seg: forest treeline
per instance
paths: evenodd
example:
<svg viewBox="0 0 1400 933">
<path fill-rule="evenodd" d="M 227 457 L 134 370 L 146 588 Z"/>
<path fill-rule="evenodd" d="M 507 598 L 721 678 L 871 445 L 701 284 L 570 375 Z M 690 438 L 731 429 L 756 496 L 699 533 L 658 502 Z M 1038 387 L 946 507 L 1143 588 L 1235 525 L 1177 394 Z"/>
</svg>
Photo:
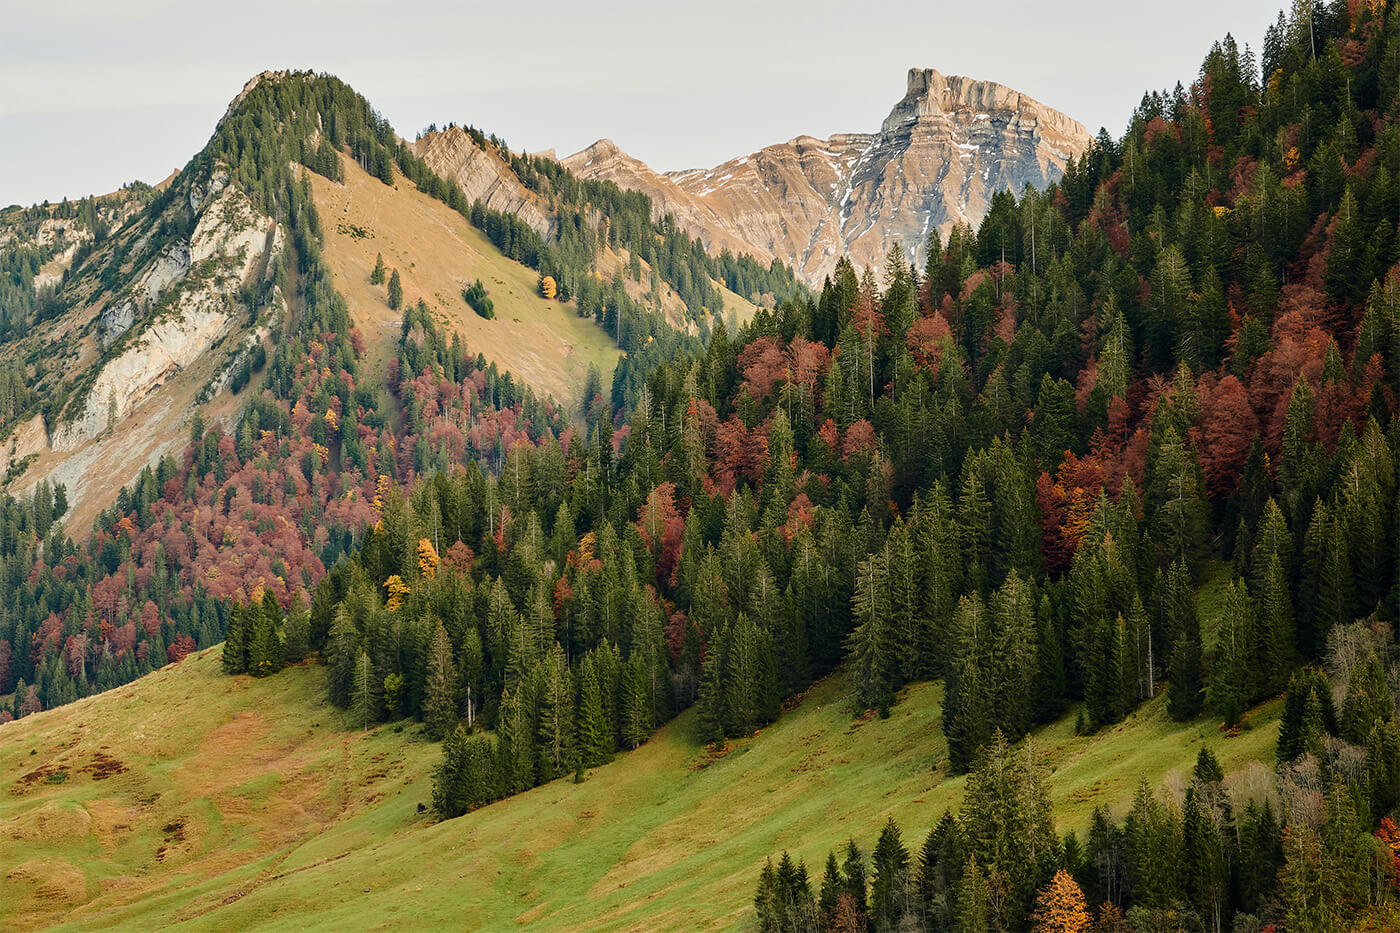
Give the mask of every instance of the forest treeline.
<svg viewBox="0 0 1400 933">
<path fill-rule="evenodd" d="M 888 709 L 906 682 L 942 678 L 949 766 L 963 772 L 1033 727 L 1080 703 L 1086 732 L 1113 723 L 1164 688 L 1172 716 L 1240 723 L 1257 700 L 1288 692 L 1285 758 L 1316 775 L 1312 810 L 1273 810 L 1274 830 L 1339 871 L 1360 865 L 1360 845 L 1396 803 L 1382 792 L 1397 755 L 1389 727 L 1358 732 L 1325 712 L 1329 683 L 1307 682 L 1339 640 L 1365 647 L 1355 665 L 1374 684 L 1391 670 L 1397 602 L 1396 392 L 1400 385 L 1400 281 L 1396 275 L 1400 158 L 1400 14 L 1377 5 L 1307 4 L 1272 30 L 1258 60 L 1228 39 L 1211 50 L 1193 87 L 1145 97 L 1121 141 L 1104 135 L 1049 190 L 998 194 L 980 228 L 932 234 L 918 263 L 894 250 L 878 273 L 842 262 L 817 295 L 792 295 L 733 334 L 720 322 L 704 347 L 673 346 L 631 369 L 615 417 L 596 405 L 582 428 L 438 331 L 424 308 L 409 302 L 387 395 L 360 381 L 360 341 L 320 259 L 316 214 L 289 161 L 334 163 L 286 126 L 339 121 L 342 147 L 378 173 L 409 170 L 368 105 L 329 78 L 259 86 L 206 150 L 209 164 L 228 164 L 295 233 L 281 281 L 307 308 L 272 355 L 264 385 L 231 435 L 199 428 L 182 457 L 140 481 L 63 570 L 32 542 L 5 574 L 26 609 L 5 619 L 24 646 L 51 613 L 52 645 L 84 633 L 104 652 L 103 621 L 134 618 L 144 592 L 157 609 L 214 600 L 229 671 L 266 674 L 313 654 L 325 664 L 329 697 L 362 726 L 412 715 L 445 741 L 433 802 L 444 817 L 605 760 L 692 703 L 705 741 L 749 734 L 780 714 L 782 701 L 844 663 L 855 712 Z M 966 929 L 1019 929 L 1058 867 L 1095 900 L 1104 889 L 1047 837 L 1045 858 L 1014 868 L 983 853 L 970 875 L 960 853 L 944 869 L 1000 907 Z M 77 614 L 49 581 L 74 576 L 110 586 L 112 601 Z M 1128 911 L 1200 895 L 1180 880 L 1111 903 Z M 1199 619 L 1195 592 L 1208 579 L 1226 594 L 1219 619 Z M 1211 924 L 1265 907 L 1217 895 Z M 1354 903 L 1355 887 L 1306 901 L 1334 912 Z M 1355 722 L 1389 721 L 1377 690 L 1358 687 L 1375 704 Z M 989 802 L 986 819 L 1031 819 Z M 182 582 L 161 596 L 161 568 Z"/>
<path fill-rule="evenodd" d="M 357 361 L 365 348 L 320 256 L 320 221 L 297 165 L 339 180 L 347 156 L 389 185 L 402 173 L 471 216 L 455 187 L 430 174 L 365 100 L 335 78 L 301 73 L 266 77 L 242 97 L 179 178 L 159 191 L 134 185 L 118 207 L 135 197 L 145 209 L 119 236 L 109 236 L 115 208 L 95 199 L 6 213 L 5 219 L 25 226 L 58 219 L 96 232 L 77 249 L 61 288 L 34 293 L 33 276 L 52 255 L 23 245 L 0 251 L 0 294 L 8 319 L 26 325 L 61 312 L 74 286 L 109 289 L 193 225 L 193 210 L 178 193 L 223 171 L 288 232 L 292 248 L 278 258 L 263 287 L 243 296 L 253 310 L 280 291 L 297 307 L 291 321 L 273 322 L 277 336 L 270 361 L 261 346 L 232 377 L 238 393 L 266 366 L 266 376 L 231 432 L 195 419 L 188 448 L 145 470 L 100 518 L 86 543 L 48 539 L 54 489 L 20 500 L 7 497 L 6 605 L 0 612 L 0 695 L 11 695 L 1 716 L 20 715 L 112 687 L 223 637 L 233 596 L 243 599 L 266 585 L 286 607 L 299 593 L 304 602 L 322 573 L 360 534 L 381 475 L 401 484 L 418 472 L 481 459 L 488 470 L 498 468 L 514 439 L 561 433 L 569 415 L 435 331 L 436 371 L 413 386 L 412 360 L 392 373 L 389 395 L 361 382 Z M 566 192 L 578 243 L 548 241 L 563 269 L 590 269 L 608 230 L 627 230 L 625 245 L 635 256 L 649 250 L 673 287 L 714 276 L 748 294 L 795 291 L 790 270 L 754 268 L 750 260 L 711 259 L 666 224 L 651 224 L 649 206 L 612 189 L 583 187 L 560 169 L 549 184 Z M 616 291 L 618 299 L 581 300 L 580 313 L 594 314 L 621 343 L 637 345 L 616 372 L 612 391 L 594 379 L 587 402 L 596 420 L 668 353 L 702 345 L 590 273 L 583 288 Z M 0 417 L 8 423 L 41 407 L 51 424 L 83 399 L 83 384 L 51 385 L 43 378 L 41 354 L 0 365 Z M 404 330 L 428 316 L 422 301 L 409 297 Z M 623 300 L 635 326 L 617 323 Z M 430 406 L 416 405 L 418 391 L 434 397 Z M 400 388 L 408 418 L 400 418 Z M 501 157 L 519 162 L 502 144 Z"/>
</svg>

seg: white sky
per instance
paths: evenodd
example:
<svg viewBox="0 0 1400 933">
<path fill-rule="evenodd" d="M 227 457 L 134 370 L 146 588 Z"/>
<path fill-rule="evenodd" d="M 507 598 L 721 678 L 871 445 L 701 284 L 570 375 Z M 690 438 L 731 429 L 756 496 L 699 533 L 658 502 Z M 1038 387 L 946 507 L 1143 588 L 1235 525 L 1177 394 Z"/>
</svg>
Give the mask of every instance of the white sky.
<svg viewBox="0 0 1400 933">
<path fill-rule="evenodd" d="M 504 137 L 516 150 L 553 148 L 566 155 L 605 135 L 658 170 L 711 165 L 797 135 L 874 130 L 903 93 L 906 69 L 921 66 L 1002 82 L 1117 138 L 1144 90 L 1190 83 L 1211 43 L 1228 32 L 1257 51 L 1283 0 L 1178 0 L 1168 5 L 1106 0 L 1008 0 L 986 5 L 959 0 L 894 0 L 865 4 L 810 0 L 719 0 L 681 5 L 658 0 L 444 2 L 440 0 L 183 0 L 0 0 L 0 206 L 104 192 L 133 179 L 156 181 L 200 150 L 228 102 L 248 77 L 267 68 L 305 68 L 337 74 L 362 93 L 408 138 L 430 123 L 467 122 Z"/>
</svg>

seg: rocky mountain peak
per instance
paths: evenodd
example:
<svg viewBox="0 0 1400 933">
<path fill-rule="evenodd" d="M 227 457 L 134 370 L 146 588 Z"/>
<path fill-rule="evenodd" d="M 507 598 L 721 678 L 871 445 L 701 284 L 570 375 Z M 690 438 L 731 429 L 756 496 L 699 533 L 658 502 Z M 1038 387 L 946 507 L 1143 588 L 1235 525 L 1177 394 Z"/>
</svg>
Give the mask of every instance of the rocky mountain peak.
<svg viewBox="0 0 1400 933">
<path fill-rule="evenodd" d="M 842 133 L 825 139 L 803 135 L 708 169 L 658 173 L 605 139 L 562 161 L 583 178 L 605 178 L 651 195 L 657 214 L 668 213 L 713 251 L 725 248 L 787 263 L 815 285 L 847 254 L 858 267 L 880 265 L 891 244 L 917 259 L 930 229 L 947 232 L 957 223 L 979 224 L 997 190 L 1019 191 L 1026 183 L 1040 188 L 1060 178 L 1068 161 L 1087 149 L 1092 137 L 1081 123 L 1003 84 L 942 73 L 933 68 L 912 68 L 907 72 L 906 91 L 874 133 Z"/>
<path fill-rule="evenodd" d="M 273 70 L 269 69 L 255 75 L 248 80 L 239 92 L 230 102 L 219 122 L 221 124 L 231 115 L 236 112 L 239 107 L 252 91 L 262 83 L 268 81 L 277 81 L 285 78 L 291 73 L 285 70 Z"/>
</svg>

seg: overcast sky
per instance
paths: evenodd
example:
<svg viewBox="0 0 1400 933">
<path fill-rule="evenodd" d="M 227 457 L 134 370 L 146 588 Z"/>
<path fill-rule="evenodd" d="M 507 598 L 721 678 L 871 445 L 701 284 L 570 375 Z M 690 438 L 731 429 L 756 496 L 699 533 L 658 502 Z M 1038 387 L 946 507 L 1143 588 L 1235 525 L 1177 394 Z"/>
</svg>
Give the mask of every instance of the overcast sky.
<svg viewBox="0 0 1400 933">
<path fill-rule="evenodd" d="M 408 138 L 431 122 L 470 123 L 503 137 L 516 149 L 556 149 L 562 156 L 605 136 L 660 170 L 710 165 L 798 135 L 875 130 L 904 90 L 905 71 L 916 66 L 1002 82 L 1117 137 L 1145 89 L 1190 82 L 1212 41 L 1228 32 L 1257 50 L 1282 0 L 1179 0 L 1167 5 L 1104 0 L 1002 0 L 996 3 L 889 0 L 871 4 L 721 0 L 680 5 L 657 0 L 618 2 L 387 0 L 252 0 L 216 4 L 201 0 L 0 0 L 0 206 L 104 192 L 133 179 L 155 181 L 182 165 L 204 144 L 227 103 L 249 77 L 266 68 L 307 68 L 337 74 L 362 93 Z"/>
</svg>

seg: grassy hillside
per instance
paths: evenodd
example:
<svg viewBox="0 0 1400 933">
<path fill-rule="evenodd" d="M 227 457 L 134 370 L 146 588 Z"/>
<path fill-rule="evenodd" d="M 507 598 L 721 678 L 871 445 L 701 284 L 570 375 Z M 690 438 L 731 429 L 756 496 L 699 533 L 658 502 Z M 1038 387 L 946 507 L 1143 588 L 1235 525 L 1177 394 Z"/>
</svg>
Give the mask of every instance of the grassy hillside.
<svg viewBox="0 0 1400 933">
<path fill-rule="evenodd" d="M 447 823 L 435 824 L 417 806 L 428 801 L 436 750 L 411 723 L 358 733 L 321 701 L 322 671 L 300 666 L 268 680 L 224 677 L 214 649 L 113 691 L 0 728 L 0 928 L 27 929 L 59 923 L 70 929 L 150 929 L 181 922 L 192 928 L 368 929 L 451 924 L 481 929 L 581 929 L 730 928 L 745 922 L 755 872 L 765 856 L 787 845 L 812 863 L 850 834 L 867 844 L 887 814 L 909 828 L 928 826 L 961 796 L 963 780 L 947 778 L 939 718 L 940 686 L 925 683 L 909 689 L 888 720 L 851 721 L 840 677 L 821 682 L 781 721 L 714 760 L 693 741 L 692 714 L 683 715 L 639 750 L 591 773 L 583 785 L 561 780 Z M 1277 729 L 1277 703 L 1253 712 L 1251 729 L 1229 738 L 1209 723 L 1171 724 L 1159 697 L 1118 727 L 1088 738 L 1073 735 L 1072 716 L 1039 732 L 1034 739 L 1052 769 L 1053 801 L 1061 828 L 1083 827 L 1097 803 L 1124 805 L 1141 776 L 1155 785 L 1189 768 L 1203 743 L 1213 747 L 1228 771 L 1270 756 Z"/>
<path fill-rule="evenodd" d="M 568 405 L 579 401 L 589 365 L 597 365 L 607 386 L 620 354 L 611 338 L 591 320 L 578 317 L 572 305 L 544 300 L 537 292 L 538 273 L 508 258 L 458 213 L 415 189 L 412 183 L 401 177 L 393 188 L 368 175 L 351 159 L 343 159 L 344 185 L 309 172 L 325 238 L 325 255 L 334 274 L 336 287 L 348 300 L 355 321 L 367 340 L 371 367 L 382 365 L 398 338 L 403 313 L 388 308 L 386 286 L 368 283 L 377 255 L 382 253 L 387 268 L 400 270 L 406 303 L 422 298 L 451 331 L 459 332 L 471 352 L 479 353 L 540 391 Z M 484 283 L 494 304 L 495 318 L 489 321 L 476 314 L 462 297 L 462 289 L 478 278 Z"/>
</svg>

